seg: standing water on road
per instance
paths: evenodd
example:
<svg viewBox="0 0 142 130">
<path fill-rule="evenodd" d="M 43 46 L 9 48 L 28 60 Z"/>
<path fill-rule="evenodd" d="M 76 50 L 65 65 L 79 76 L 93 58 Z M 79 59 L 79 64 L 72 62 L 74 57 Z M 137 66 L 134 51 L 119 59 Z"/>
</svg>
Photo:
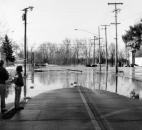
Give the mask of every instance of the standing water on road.
<svg viewBox="0 0 142 130">
<path fill-rule="evenodd" d="M 28 97 L 32 97 L 44 92 L 56 89 L 62 88 L 73 87 L 73 83 L 75 82 L 79 85 L 86 87 L 92 90 L 96 90 L 96 89 L 108 91 L 122 95 L 127 96 L 125 97 L 130 97 L 130 93 L 134 90 L 135 92 L 139 94 L 140 99 L 142 99 L 142 83 L 141 81 L 137 81 L 132 79 L 121 76 L 118 76 L 118 77 L 114 74 L 102 72 L 103 73 L 96 72 L 94 68 L 78 67 L 62 67 L 50 66 L 46 68 L 42 68 L 42 71 L 31 73 L 29 73 L 27 80 L 27 95 Z M 8 104 L 10 103 L 14 103 L 15 90 L 13 85 L 9 85 L 7 91 L 6 103 Z M 24 94 L 22 92 L 22 98 Z"/>
</svg>

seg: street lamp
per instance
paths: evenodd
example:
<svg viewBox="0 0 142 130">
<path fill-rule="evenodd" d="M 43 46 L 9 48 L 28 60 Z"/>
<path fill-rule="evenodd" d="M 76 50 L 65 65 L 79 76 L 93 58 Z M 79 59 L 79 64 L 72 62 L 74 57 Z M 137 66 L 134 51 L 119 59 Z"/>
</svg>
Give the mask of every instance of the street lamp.
<svg viewBox="0 0 142 130">
<path fill-rule="evenodd" d="M 93 57 L 93 65 L 95 65 L 95 40 L 97 40 L 99 39 L 95 36 L 97 35 L 93 33 L 83 29 L 73 29 L 77 31 L 82 31 L 90 34 L 94 36 L 94 40 L 93 38 L 94 42 L 94 44 Z"/>
<path fill-rule="evenodd" d="M 75 29 L 73 30 L 81 31 L 92 34 L 92 35 L 96 36 L 97 35 L 93 33 L 84 29 Z"/>
<path fill-rule="evenodd" d="M 22 11 L 24 11 L 24 13 L 22 17 L 22 18 L 24 22 L 24 28 L 25 26 L 24 35 L 24 98 L 26 98 L 26 65 L 27 57 L 27 53 L 26 55 L 27 51 L 26 49 L 27 47 L 27 12 L 30 8 L 31 12 L 33 10 L 33 6 L 29 6 L 29 7 L 23 9 Z"/>
</svg>

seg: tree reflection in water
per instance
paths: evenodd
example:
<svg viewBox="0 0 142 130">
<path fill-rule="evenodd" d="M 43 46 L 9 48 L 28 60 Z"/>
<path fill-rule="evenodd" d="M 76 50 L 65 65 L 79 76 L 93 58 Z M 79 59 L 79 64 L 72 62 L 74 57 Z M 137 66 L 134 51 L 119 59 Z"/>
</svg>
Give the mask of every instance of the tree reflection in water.
<svg viewBox="0 0 142 130">
<path fill-rule="evenodd" d="M 65 69 L 63 70 L 48 70 L 44 72 L 41 72 L 31 73 L 31 79 L 27 81 L 27 87 L 28 85 L 27 91 L 28 95 L 26 95 L 31 97 L 39 94 L 40 93 L 56 89 L 66 87 L 71 87 L 71 83 L 77 82 L 77 84 L 90 89 L 94 90 L 98 89 L 112 92 L 129 97 L 132 90 L 135 89 L 137 93 L 139 93 L 141 99 L 142 97 L 142 82 L 131 79 L 124 77 L 117 76 L 108 72 L 97 73 L 96 71 L 91 68 L 83 68 L 82 71 L 73 71 Z M 14 87 L 12 86 L 8 86 L 7 93 L 6 92 L 7 103 L 9 99 L 14 101 Z M 35 87 L 32 89 L 28 86 L 31 86 L 31 84 Z"/>
</svg>

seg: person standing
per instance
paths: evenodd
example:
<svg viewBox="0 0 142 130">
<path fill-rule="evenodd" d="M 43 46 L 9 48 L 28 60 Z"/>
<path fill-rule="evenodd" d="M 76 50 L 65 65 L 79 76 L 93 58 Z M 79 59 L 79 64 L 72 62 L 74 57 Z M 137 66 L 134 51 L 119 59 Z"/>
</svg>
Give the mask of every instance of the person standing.
<svg viewBox="0 0 142 130">
<path fill-rule="evenodd" d="M 14 78 L 15 88 L 15 110 L 17 110 L 24 109 L 24 108 L 20 106 L 20 102 L 21 92 L 22 87 L 24 84 L 22 74 L 21 72 L 23 71 L 22 68 L 22 66 L 17 66 L 16 70 L 16 74 Z"/>
<path fill-rule="evenodd" d="M 4 63 L 4 61 L 2 60 L 0 60 L 0 89 L 1 103 L 1 113 L 3 113 L 7 111 L 6 108 L 5 99 L 6 89 L 6 85 L 5 81 L 8 80 L 9 76 L 8 71 L 3 67 Z"/>
</svg>

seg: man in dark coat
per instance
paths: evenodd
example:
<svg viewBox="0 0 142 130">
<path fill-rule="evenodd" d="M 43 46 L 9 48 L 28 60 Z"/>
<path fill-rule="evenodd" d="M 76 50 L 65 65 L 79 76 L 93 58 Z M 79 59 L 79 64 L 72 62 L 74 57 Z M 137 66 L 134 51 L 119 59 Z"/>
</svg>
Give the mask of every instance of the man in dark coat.
<svg viewBox="0 0 142 130">
<path fill-rule="evenodd" d="M 6 86 L 5 81 L 8 80 L 9 76 L 8 72 L 7 71 L 3 66 L 4 65 L 4 61 L 2 60 L 0 60 L 0 89 L 1 103 L 1 113 L 4 113 L 6 110 L 7 112 L 5 102 Z"/>
</svg>

